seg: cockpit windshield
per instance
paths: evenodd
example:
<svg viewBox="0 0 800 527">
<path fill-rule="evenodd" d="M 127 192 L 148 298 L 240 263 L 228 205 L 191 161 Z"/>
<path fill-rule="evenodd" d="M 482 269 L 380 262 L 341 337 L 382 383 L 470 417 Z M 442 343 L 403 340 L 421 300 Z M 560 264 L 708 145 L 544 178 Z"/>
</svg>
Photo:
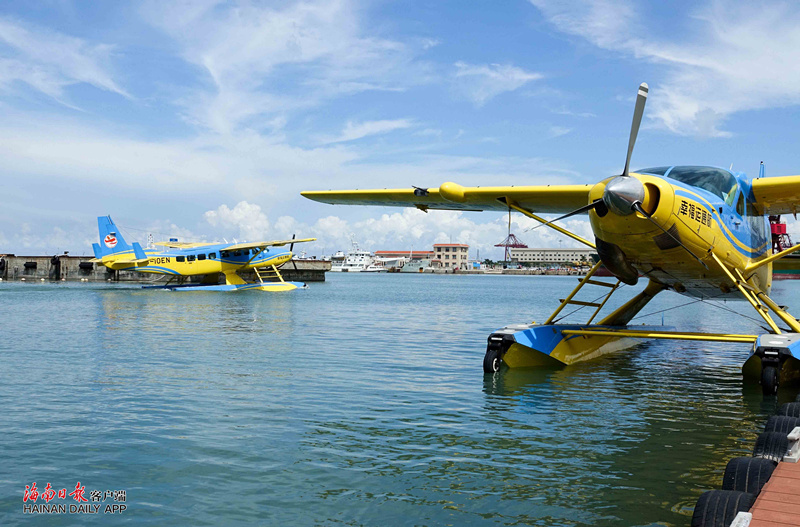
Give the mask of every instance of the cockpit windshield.
<svg viewBox="0 0 800 527">
<path fill-rule="evenodd" d="M 729 172 L 720 168 L 697 166 L 675 166 L 666 175 L 670 178 L 686 184 L 704 189 L 721 198 L 727 202 L 735 197 L 735 190 L 737 186 L 736 178 Z M 645 169 L 637 171 L 641 173 L 658 174 L 664 174 L 664 167 L 657 167 L 659 168 Z"/>
</svg>

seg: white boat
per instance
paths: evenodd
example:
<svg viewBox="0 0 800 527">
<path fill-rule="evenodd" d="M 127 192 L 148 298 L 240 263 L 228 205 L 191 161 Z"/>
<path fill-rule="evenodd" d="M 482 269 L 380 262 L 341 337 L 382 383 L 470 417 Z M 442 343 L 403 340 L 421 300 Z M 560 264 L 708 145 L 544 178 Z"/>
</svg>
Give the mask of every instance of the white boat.
<svg viewBox="0 0 800 527">
<path fill-rule="evenodd" d="M 370 264 L 367 268 L 363 269 L 362 272 L 387 272 L 388 269 L 385 267 L 379 262 L 373 262 L 375 263 Z"/>
<path fill-rule="evenodd" d="M 425 270 L 431 268 L 431 263 L 430 259 L 417 259 L 413 260 L 410 260 L 404 263 L 404 264 L 400 271 L 404 273 L 418 273 L 425 272 Z"/>
<path fill-rule="evenodd" d="M 331 270 L 333 272 L 384 272 L 387 270 L 380 262 L 376 261 L 373 255 L 368 251 L 364 251 L 360 250 L 357 243 L 353 240 L 353 247 L 341 261 L 333 260 Z"/>
</svg>

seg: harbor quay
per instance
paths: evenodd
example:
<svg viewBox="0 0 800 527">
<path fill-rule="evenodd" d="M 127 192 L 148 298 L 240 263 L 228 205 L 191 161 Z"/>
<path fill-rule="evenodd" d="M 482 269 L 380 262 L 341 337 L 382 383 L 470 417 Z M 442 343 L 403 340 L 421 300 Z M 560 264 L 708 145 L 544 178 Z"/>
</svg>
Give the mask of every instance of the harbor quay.
<svg viewBox="0 0 800 527">
<path fill-rule="evenodd" d="M 0 254 L 0 279 L 12 281 L 74 281 L 97 282 L 133 282 L 148 283 L 166 281 L 165 275 L 152 275 L 134 271 L 114 270 L 94 262 L 93 256 L 72 256 L 67 254 L 48 256 L 32 256 L 8 254 Z M 286 281 L 318 282 L 325 280 L 325 273 L 331 269 L 331 262 L 312 259 L 298 259 L 287 262 L 281 269 L 281 273 Z M 253 271 L 242 272 L 244 279 L 252 279 Z"/>
</svg>

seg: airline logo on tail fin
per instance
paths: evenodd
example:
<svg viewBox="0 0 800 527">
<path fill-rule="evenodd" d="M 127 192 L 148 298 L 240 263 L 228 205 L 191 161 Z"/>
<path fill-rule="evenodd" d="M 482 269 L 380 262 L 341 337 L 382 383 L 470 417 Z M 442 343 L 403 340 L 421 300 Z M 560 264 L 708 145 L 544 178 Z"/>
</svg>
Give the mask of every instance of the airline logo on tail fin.
<svg viewBox="0 0 800 527">
<path fill-rule="evenodd" d="M 133 247 L 126 242 L 113 221 L 110 216 L 102 216 L 97 218 L 98 222 L 99 238 L 100 244 L 93 244 L 95 255 L 99 259 L 107 255 L 134 250 Z"/>
</svg>

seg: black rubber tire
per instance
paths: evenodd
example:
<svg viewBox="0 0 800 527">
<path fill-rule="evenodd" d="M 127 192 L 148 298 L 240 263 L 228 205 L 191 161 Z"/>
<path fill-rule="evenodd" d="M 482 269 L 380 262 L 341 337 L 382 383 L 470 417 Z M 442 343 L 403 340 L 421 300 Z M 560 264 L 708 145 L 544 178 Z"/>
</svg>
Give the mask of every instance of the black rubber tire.
<svg viewBox="0 0 800 527">
<path fill-rule="evenodd" d="M 761 379 L 762 393 L 765 395 L 773 395 L 777 394 L 779 381 L 778 368 L 771 365 L 764 365 L 762 368 Z"/>
<path fill-rule="evenodd" d="M 776 415 L 783 415 L 791 417 L 800 417 L 800 402 L 795 402 L 793 403 L 786 403 L 782 405 Z"/>
<path fill-rule="evenodd" d="M 728 527 L 739 512 L 748 512 L 755 501 L 755 496 L 751 494 L 737 491 L 723 490 L 712 490 L 702 494 L 696 504 L 691 522 L 691 527 Z"/>
<path fill-rule="evenodd" d="M 778 432 L 764 432 L 758 436 L 753 453 L 753 457 L 762 458 L 780 462 L 789 450 L 789 442 L 786 434 Z"/>
<path fill-rule="evenodd" d="M 487 349 L 483 362 L 483 368 L 485 373 L 493 373 L 498 372 L 502 363 L 502 358 L 499 350 L 493 349 Z"/>
<path fill-rule="evenodd" d="M 777 432 L 787 434 L 792 431 L 795 427 L 800 426 L 800 418 L 791 417 L 784 415 L 776 415 L 770 417 L 765 426 L 764 432 Z"/>
<path fill-rule="evenodd" d="M 722 490 L 740 491 L 752 494 L 757 496 L 764 485 L 769 479 L 778 463 L 767 459 L 748 457 L 738 457 L 730 460 L 727 465 L 723 477 Z"/>
</svg>

